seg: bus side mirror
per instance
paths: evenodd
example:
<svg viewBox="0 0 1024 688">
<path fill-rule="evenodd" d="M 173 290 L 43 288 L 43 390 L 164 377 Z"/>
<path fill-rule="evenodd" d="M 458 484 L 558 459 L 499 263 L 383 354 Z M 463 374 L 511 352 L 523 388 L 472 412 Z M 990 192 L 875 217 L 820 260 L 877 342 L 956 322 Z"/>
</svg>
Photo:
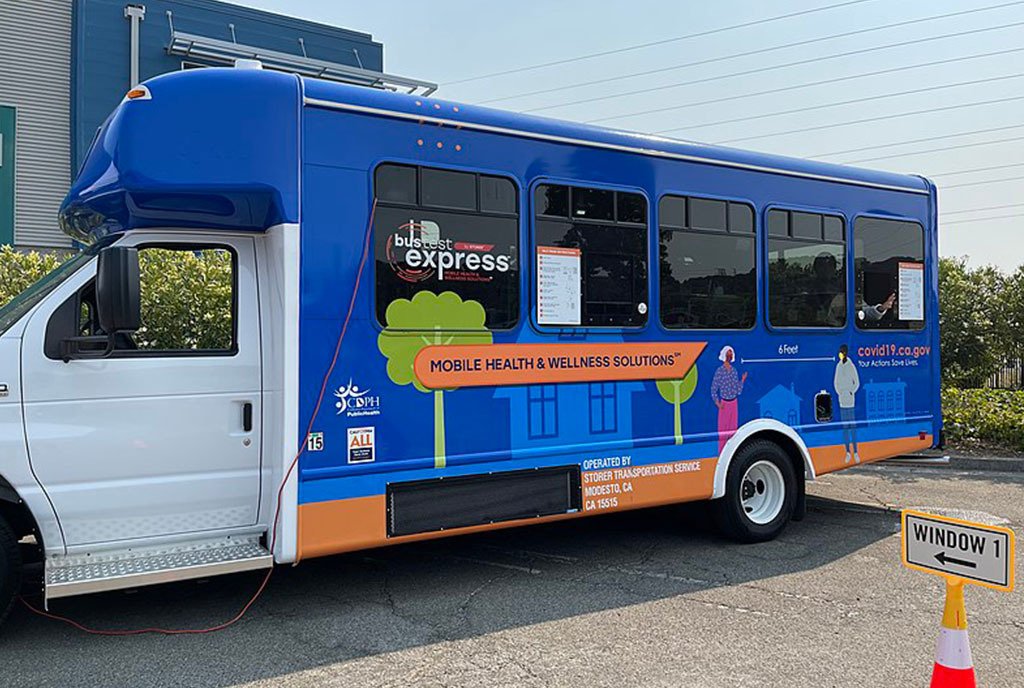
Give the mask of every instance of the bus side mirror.
<svg viewBox="0 0 1024 688">
<path fill-rule="evenodd" d="M 96 284 L 96 302 L 99 325 L 107 334 L 112 336 L 118 332 L 134 331 L 140 328 L 141 322 L 140 277 L 138 251 L 133 247 L 112 246 L 99 251 Z"/>
<path fill-rule="evenodd" d="M 104 334 L 67 337 L 61 341 L 61 358 L 66 363 L 74 359 L 93 359 L 109 357 L 115 349 L 118 336 L 138 330 L 141 324 L 140 278 L 137 248 L 112 246 L 101 250 L 98 257 L 95 296 L 97 321 Z"/>
</svg>

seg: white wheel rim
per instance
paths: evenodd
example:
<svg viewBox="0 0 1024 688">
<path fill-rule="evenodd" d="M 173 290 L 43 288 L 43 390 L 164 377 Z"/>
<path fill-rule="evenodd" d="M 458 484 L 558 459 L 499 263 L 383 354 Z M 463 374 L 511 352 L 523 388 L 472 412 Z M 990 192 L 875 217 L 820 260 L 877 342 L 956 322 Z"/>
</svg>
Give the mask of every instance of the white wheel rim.
<svg viewBox="0 0 1024 688">
<path fill-rule="evenodd" d="M 785 482 L 781 472 L 775 464 L 766 460 L 756 462 L 749 467 L 744 475 L 740 485 L 741 505 L 747 518 L 755 524 L 764 525 L 774 520 L 781 511 L 785 500 Z"/>
</svg>

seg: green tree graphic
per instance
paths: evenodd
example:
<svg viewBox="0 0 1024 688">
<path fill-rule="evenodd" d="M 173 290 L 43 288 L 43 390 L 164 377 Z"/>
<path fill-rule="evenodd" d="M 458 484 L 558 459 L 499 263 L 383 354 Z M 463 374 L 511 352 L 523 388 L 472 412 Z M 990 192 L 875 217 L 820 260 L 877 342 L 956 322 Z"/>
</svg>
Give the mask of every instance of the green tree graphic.
<svg viewBox="0 0 1024 688">
<path fill-rule="evenodd" d="M 691 398 L 696 388 L 698 377 L 697 368 L 695 364 L 688 373 L 681 379 L 674 379 L 656 380 L 656 387 L 663 398 L 674 406 L 674 429 L 675 445 L 683 444 L 683 439 L 680 406 Z"/>
<path fill-rule="evenodd" d="M 464 344 L 492 344 L 492 334 L 485 326 L 486 313 L 481 304 L 473 300 L 463 301 L 456 293 L 448 291 L 437 294 L 427 291 L 420 291 L 409 300 L 401 298 L 390 302 L 385 314 L 387 325 L 378 338 L 378 348 L 387 359 L 387 374 L 393 382 L 400 385 L 413 384 L 420 392 L 433 393 L 434 407 L 434 449 L 435 467 L 440 468 L 446 466 L 445 441 L 444 393 L 453 389 L 429 389 L 423 385 L 414 373 L 414 362 L 417 354 L 426 346 Z"/>
</svg>

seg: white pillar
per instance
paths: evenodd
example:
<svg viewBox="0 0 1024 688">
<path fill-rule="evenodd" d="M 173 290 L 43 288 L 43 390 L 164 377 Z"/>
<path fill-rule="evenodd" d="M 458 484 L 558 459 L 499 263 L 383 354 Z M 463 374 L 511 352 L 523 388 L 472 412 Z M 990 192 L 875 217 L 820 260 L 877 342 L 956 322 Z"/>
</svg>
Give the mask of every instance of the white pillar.
<svg viewBox="0 0 1024 688">
<path fill-rule="evenodd" d="M 130 88 L 137 86 L 139 83 L 139 54 L 140 24 L 144 20 L 146 10 L 144 5 L 129 4 L 124 7 L 124 17 L 130 21 L 130 57 L 129 61 L 130 81 Z"/>
</svg>

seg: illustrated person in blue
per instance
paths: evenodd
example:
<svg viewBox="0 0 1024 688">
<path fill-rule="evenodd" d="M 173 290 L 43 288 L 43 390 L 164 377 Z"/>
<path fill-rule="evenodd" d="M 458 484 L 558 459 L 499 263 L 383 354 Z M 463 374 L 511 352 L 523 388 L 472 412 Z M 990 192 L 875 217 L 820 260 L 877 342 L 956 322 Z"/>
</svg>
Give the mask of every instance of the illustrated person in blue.
<svg viewBox="0 0 1024 688">
<path fill-rule="evenodd" d="M 742 392 L 747 376 L 746 371 L 740 376 L 733 364 L 735 357 L 735 350 L 730 346 L 726 345 L 721 350 L 719 357 L 722 364 L 716 371 L 713 378 L 711 388 L 711 396 L 718 410 L 719 453 L 723 451 L 725 445 L 736 432 L 738 427 L 738 397 Z"/>
<path fill-rule="evenodd" d="M 837 364 L 834 377 L 834 386 L 839 399 L 840 414 L 843 430 L 843 439 L 846 452 L 845 457 L 845 463 L 850 464 L 851 456 L 855 463 L 860 463 L 856 434 L 856 411 L 855 406 L 856 394 L 860 387 L 859 375 L 855 365 L 849 357 L 847 344 L 842 344 L 839 349 Z"/>
</svg>

